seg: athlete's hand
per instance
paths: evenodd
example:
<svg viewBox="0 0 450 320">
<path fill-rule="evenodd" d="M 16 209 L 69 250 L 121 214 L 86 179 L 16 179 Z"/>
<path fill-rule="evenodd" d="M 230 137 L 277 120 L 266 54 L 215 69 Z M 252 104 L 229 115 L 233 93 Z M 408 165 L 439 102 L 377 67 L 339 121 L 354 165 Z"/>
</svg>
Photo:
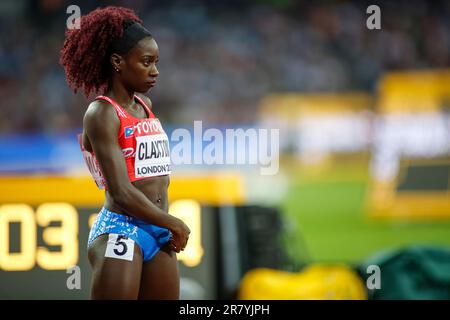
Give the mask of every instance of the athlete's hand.
<svg viewBox="0 0 450 320">
<path fill-rule="evenodd" d="M 172 233 L 172 237 L 170 240 L 170 242 L 172 249 L 178 253 L 184 250 L 187 244 L 187 242 L 189 238 L 190 230 L 186 224 L 181 220 L 177 218 L 174 217 L 174 221 L 170 227 L 169 228 L 169 229 Z"/>
</svg>

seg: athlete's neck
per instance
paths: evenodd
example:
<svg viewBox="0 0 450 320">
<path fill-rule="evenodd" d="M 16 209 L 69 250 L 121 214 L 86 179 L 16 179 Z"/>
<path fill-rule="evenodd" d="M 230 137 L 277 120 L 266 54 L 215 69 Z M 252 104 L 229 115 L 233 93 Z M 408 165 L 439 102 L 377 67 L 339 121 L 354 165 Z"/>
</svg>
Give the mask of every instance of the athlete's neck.
<svg viewBox="0 0 450 320">
<path fill-rule="evenodd" d="M 106 96 L 110 97 L 116 101 L 119 105 L 126 109 L 128 109 L 132 107 L 134 103 L 134 96 L 135 92 L 127 89 L 119 80 L 117 77 L 114 77 L 108 89 L 105 94 Z"/>
</svg>

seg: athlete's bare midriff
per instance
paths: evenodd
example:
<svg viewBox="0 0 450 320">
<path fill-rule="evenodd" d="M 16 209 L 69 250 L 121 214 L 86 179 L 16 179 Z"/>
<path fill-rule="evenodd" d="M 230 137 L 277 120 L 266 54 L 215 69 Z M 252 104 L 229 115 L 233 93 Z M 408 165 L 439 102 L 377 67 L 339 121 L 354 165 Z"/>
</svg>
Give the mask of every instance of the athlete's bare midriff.
<svg viewBox="0 0 450 320">
<path fill-rule="evenodd" d="M 165 212 L 168 213 L 168 188 L 170 181 L 168 174 L 164 176 L 154 177 L 136 181 L 131 183 L 142 192 L 143 192 L 146 197 L 154 204 L 160 208 Z M 116 213 L 129 215 L 121 209 L 114 201 L 106 190 L 105 208 Z"/>
</svg>

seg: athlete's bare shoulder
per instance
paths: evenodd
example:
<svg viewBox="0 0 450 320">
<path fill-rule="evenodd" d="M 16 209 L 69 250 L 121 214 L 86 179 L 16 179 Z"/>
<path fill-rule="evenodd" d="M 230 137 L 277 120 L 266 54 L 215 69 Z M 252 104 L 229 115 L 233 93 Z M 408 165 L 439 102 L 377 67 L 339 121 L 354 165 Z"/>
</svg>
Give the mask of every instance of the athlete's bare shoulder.
<svg viewBox="0 0 450 320">
<path fill-rule="evenodd" d="M 115 107 L 108 102 L 104 100 L 99 99 L 91 102 L 88 107 L 86 111 L 85 116 L 90 116 L 88 117 L 97 116 L 107 116 L 116 115 Z"/>
<path fill-rule="evenodd" d="M 106 101 L 102 100 L 95 100 L 90 103 L 86 111 L 84 116 L 83 123 L 84 128 L 88 130 L 100 127 L 107 128 L 116 128 L 120 125 L 120 121 L 113 105 Z"/>
<path fill-rule="evenodd" d="M 99 99 L 91 102 L 88 107 L 85 113 L 85 118 L 93 120 L 94 118 L 99 120 L 100 121 L 111 120 L 115 119 L 119 120 L 117 114 L 113 105 L 112 105 L 108 102 L 104 100 Z"/>
<path fill-rule="evenodd" d="M 152 109 L 152 104 L 151 99 L 147 96 L 143 94 L 139 93 L 136 93 L 136 97 L 137 96 L 142 99 L 147 106 L 151 109 Z"/>
</svg>

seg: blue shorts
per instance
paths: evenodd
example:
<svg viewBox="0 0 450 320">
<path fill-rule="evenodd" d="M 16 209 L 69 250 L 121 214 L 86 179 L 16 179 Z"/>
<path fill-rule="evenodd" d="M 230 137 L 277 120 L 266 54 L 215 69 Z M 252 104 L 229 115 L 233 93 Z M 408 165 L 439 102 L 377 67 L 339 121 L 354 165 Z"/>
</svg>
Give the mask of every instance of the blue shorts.
<svg viewBox="0 0 450 320">
<path fill-rule="evenodd" d="M 148 261 L 159 251 L 162 246 L 168 242 L 172 235 L 170 231 L 166 228 L 162 228 L 145 222 L 139 219 L 129 216 L 115 213 L 103 207 L 97 216 L 89 234 L 88 243 L 88 248 L 90 247 L 95 239 L 101 235 L 106 234 L 116 234 L 123 235 L 135 241 L 140 247 L 144 261 Z"/>
</svg>

